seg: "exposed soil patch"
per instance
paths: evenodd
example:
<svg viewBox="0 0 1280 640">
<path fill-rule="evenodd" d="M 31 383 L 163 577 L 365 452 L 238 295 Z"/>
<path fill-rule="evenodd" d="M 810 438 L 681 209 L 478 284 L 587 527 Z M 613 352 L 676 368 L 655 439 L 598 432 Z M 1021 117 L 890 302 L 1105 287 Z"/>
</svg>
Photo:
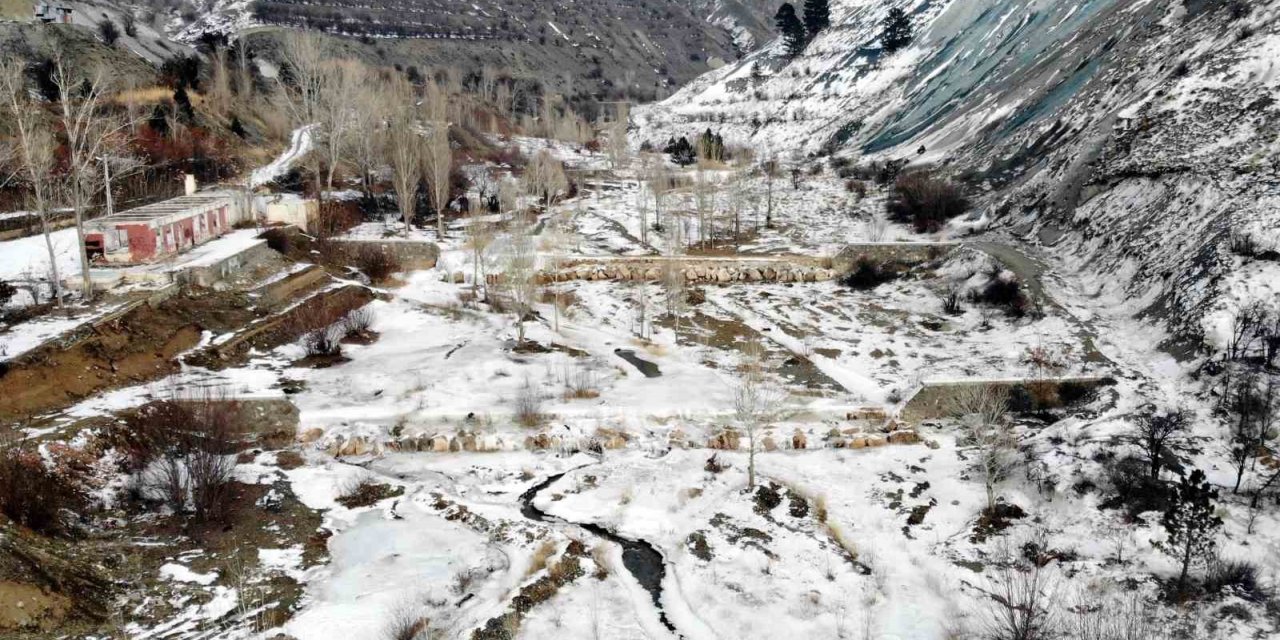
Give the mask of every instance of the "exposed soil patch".
<svg viewBox="0 0 1280 640">
<path fill-rule="evenodd" d="M 103 391 L 155 379 L 177 371 L 175 356 L 197 345 L 201 337 L 201 326 L 187 314 L 174 311 L 181 302 L 165 302 L 158 308 L 143 306 L 115 322 L 94 328 L 90 335 L 65 349 L 50 345 L 27 354 L 0 376 L 0 421 L 12 420 L 65 407 L 81 399 Z"/>
</svg>

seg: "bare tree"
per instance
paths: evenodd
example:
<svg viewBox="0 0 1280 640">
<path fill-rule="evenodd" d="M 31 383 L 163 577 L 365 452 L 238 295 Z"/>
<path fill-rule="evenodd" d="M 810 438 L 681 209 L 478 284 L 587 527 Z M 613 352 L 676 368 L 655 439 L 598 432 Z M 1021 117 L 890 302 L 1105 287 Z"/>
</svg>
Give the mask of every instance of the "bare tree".
<svg viewBox="0 0 1280 640">
<path fill-rule="evenodd" d="M 955 388 L 950 404 L 950 413 L 960 420 L 965 430 L 969 446 L 973 452 L 975 468 L 984 481 L 988 511 L 994 508 L 996 501 L 996 485 L 1007 476 L 1017 463 L 1016 452 L 1016 438 L 1006 418 L 1010 392 L 1002 386 L 983 384 L 966 384 Z"/>
<path fill-rule="evenodd" d="M 383 143 L 389 115 L 392 110 L 388 102 L 397 99 L 397 94 L 388 81 L 380 79 L 364 83 L 363 90 L 356 95 L 353 110 L 352 134 L 349 138 L 349 153 L 360 174 L 362 192 L 367 198 L 373 196 L 374 173 L 384 161 Z"/>
<path fill-rule="evenodd" d="M 780 173 L 778 161 L 772 157 L 767 157 L 760 165 L 760 169 L 764 178 L 765 184 L 765 197 L 766 211 L 765 224 L 766 228 L 773 228 L 773 216 L 775 200 L 775 182 Z"/>
<path fill-rule="evenodd" d="M 1139 448 L 1142 457 L 1148 464 L 1151 480 L 1158 480 L 1162 466 L 1167 456 L 1180 449 L 1186 442 L 1192 416 L 1187 412 L 1180 409 L 1164 411 L 1158 411 L 1153 408 L 1150 412 L 1139 417 L 1132 432 L 1125 438 L 1133 445 Z"/>
<path fill-rule="evenodd" d="M 518 213 L 520 194 L 521 191 L 519 182 L 511 177 L 507 177 L 500 182 L 498 189 L 498 195 L 499 207 L 502 214 L 508 216 L 512 216 Z"/>
<path fill-rule="evenodd" d="M 286 72 L 278 75 L 282 95 L 292 121 L 295 127 L 309 127 L 313 143 L 325 135 L 323 128 L 323 116 L 326 92 L 333 75 L 329 63 L 329 48 L 322 36 L 310 31 L 298 30 L 285 31 L 280 54 Z M 322 155 L 314 150 L 307 157 L 313 177 L 318 199 L 323 197 L 321 166 Z"/>
<path fill-rule="evenodd" d="M 1236 309 L 1232 316 L 1231 327 L 1231 333 L 1227 347 L 1227 359 L 1233 359 L 1244 358 L 1248 356 L 1254 345 L 1265 333 L 1267 310 L 1264 304 L 1260 301 L 1255 301 Z"/>
<path fill-rule="evenodd" d="M 650 170 L 645 177 L 648 189 L 653 199 L 654 205 L 654 228 L 659 230 L 663 229 L 663 218 L 664 204 L 671 189 L 671 176 L 664 159 L 657 157 L 650 164 Z"/>
<path fill-rule="evenodd" d="M 662 277 L 664 288 L 664 295 L 668 316 L 673 319 L 675 330 L 678 334 L 681 317 L 686 310 L 687 282 L 682 258 L 683 252 L 683 246 L 679 236 L 680 229 L 679 225 L 671 225 L 668 232 L 669 238 L 666 244 L 666 259 L 663 264 Z"/>
<path fill-rule="evenodd" d="M 487 289 L 485 265 L 488 259 L 488 251 L 493 241 L 494 235 L 493 226 L 488 219 L 488 213 L 477 199 L 471 203 L 466 227 L 467 243 L 472 253 L 473 273 L 473 288 L 478 299 L 487 299 Z M 480 293 L 483 286 L 485 293 L 482 298 Z"/>
<path fill-rule="evenodd" d="M 412 103 L 414 97 L 412 88 L 405 80 L 396 78 L 388 89 L 388 125 L 382 134 L 382 148 L 384 157 L 391 170 L 393 186 L 407 237 L 416 209 L 416 198 L 422 172 L 422 139 L 416 132 L 417 123 Z"/>
<path fill-rule="evenodd" d="M 542 149 L 535 155 L 526 168 L 523 177 L 527 193 L 538 197 L 544 210 L 548 210 L 553 202 L 558 198 L 568 193 L 569 183 L 562 163 L 554 157 L 548 149 Z"/>
<path fill-rule="evenodd" d="M 777 409 L 783 398 L 783 391 L 769 380 L 765 370 L 764 349 L 758 338 L 752 338 L 744 347 L 744 359 L 740 369 L 739 379 L 734 391 L 734 409 L 735 417 L 746 433 L 748 442 L 748 491 L 755 488 L 755 457 L 759 447 L 759 437 L 766 423 Z"/>
<path fill-rule="evenodd" d="M 1158 627 L 1155 604 L 1137 592 L 1125 595 L 1104 594 L 1100 596 L 1079 595 L 1062 620 L 1066 636 L 1075 640 L 1154 640 L 1165 637 L 1165 630 Z"/>
<path fill-rule="evenodd" d="M 1059 622 L 1055 604 L 1056 576 L 1050 565 L 1054 560 L 1045 554 L 1044 534 L 1038 534 L 1021 547 L 1030 551 L 1030 558 L 1022 557 L 1009 540 L 1002 538 L 996 555 L 988 565 L 986 585 L 975 587 L 987 603 L 985 618 L 986 637 L 995 640 L 1046 640 L 1056 637 Z"/>
<path fill-rule="evenodd" d="M 509 226 L 509 241 L 507 259 L 503 276 L 503 287 L 509 296 L 512 309 L 516 317 L 517 343 L 522 345 L 525 341 L 524 319 L 530 314 L 537 292 L 536 280 L 537 272 L 537 258 L 531 224 L 525 216 L 517 214 L 513 217 Z"/>
<path fill-rule="evenodd" d="M 614 170 L 624 169 L 630 162 L 630 150 L 628 144 L 629 104 L 625 102 L 618 102 L 613 120 L 607 126 L 608 140 L 608 153 Z"/>
<path fill-rule="evenodd" d="M 426 135 L 422 164 L 432 199 L 432 204 L 436 211 L 436 229 L 438 238 L 445 238 L 445 217 L 449 204 L 450 176 L 452 165 L 452 151 L 450 143 L 447 122 L 438 121 L 432 123 L 432 128 Z"/>
<path fill-rule="evenodd" d="M 1237 473 L 1232 493 L 1238 493 L 1245 473 L 1256 465 L 1257 458 L 1265 451 L 1265 443 L 1272 437 L 1277 400 L 1277 387 L 1274 377 L 1266 376 L 1266 382 L 1259 387 L 1257 375 L 1251 372 L 1236 379 L 1228 400 L 1228 407 L 1232 421 L 1228 453 Z"/>
<path fill-rule="evenodd" d="M 39 218 L 51 269 L 51 286 L 58 306 L 63 305 L 63 292 L 59 274 L 57 257 L 51 237 L 52 197 L 51 180 L 55 165 L 54 153 L 56 142 L 39 109 L 32 103 L 24 82 L 24 64 L 18 59 L 6 57 L 0 60 L 0 98 L 6 111 L 15 142 L 16 173 L 26 182 L 30 193 L 31 207 Z"/>
<path fill-rule="evenodd" d="M 712 215 L 718 186 L 708 177 L 700 163 L 695 172 L 693 186 L 695 209 L 698 222 L 698 239 L 701 246 L 705 249 L 713 239 Z"/>
<path fill-rule="evenodd" d="M 366 81 L 370 71 L 363 65 L 354 60 L 330 60 L 322 68 L 325 89 L 320 96 L 317 115 L 322 133 L 316 142 L 317 152 L 322 156 L 326 171 L 324 181 L 325 189 L 332 190 L 335 173 L 351 145 L 350 141 L 356 133 L 356 126 L 362 122 L 357 110 L 361 103 L 360 96 L 370 92 L 371 84 Z"/>
<path fill-rule="evenodd" d="M 61 127 L 65 138 L 67 190 L 75 217 L 78 251 L 80 259 L 83 292 L 86 299 L 91 299 L 93 295 L 91 274 L 84 234 L 84 224 L 94 197 L 103 186 L 103 176 L 99 171 L 100 158 L 116 155 L 123 147 L 123 133 L 129 124 L 111 115 L 103 108 L 107 89 L 106 76 L 100 68 L 87 76 L 74 73 L 71 67 L 60 55 L 55 58 L 53 79 L 59 95 Z"/>
</svg>

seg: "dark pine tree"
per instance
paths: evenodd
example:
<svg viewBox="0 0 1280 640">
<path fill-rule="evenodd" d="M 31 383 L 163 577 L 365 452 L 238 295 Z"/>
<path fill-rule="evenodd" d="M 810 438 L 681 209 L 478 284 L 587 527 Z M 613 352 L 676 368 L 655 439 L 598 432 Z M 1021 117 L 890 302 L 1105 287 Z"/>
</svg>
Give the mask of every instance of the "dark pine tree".
<svg viewBox="0 0 1280 640">
<path fill-rule="evenodd" d="M 893 53 L 903 48 L 910 43 L 913 36 L 913 29 L 911 21 L 904 10 L 892 7 L 883 22 L 883 31 L 881 39 L 883 51 L 887 53 Z"/>
<path fill-rule="evenodd" d="M 167 135 L 169 131 L 169 126 L 166 114 L 162 106 L 156 105 L 153 110 L 151 115 L 148 120 L 148 125 L 152 130 L 161 135 Z"/>
<path fill-rule="evenodd" d="M 813 39 L 822 31 L 830 25 L 830 9 L 828 0 L 805 0 L 803 21 L 809 41 Z"/>
<path fill-rule="evenodd" d="M 1207 561 L 1215 555 L 1217 530 L 1223 525 L 1223 521 L 1215 515 L 1215 502 L 1218 496 L 1217 490 L 1207 481 L 1204 473 L 1197 468 L 1188 476 L 1183 477 L 1175 488 L 1174 496 L 1171 504 L 1163 516 L 1161 522 L 1167 534 L 1167 540 L 1160 544 L 1160 549 L 1181 564 L 1181 570 L 1176 586 L 1176 592 L 1180 597 L 1185 590 L 1189 567 L 1194 564 Z"/>
<path fill-rule="evenodd" d="M 248 135 L 237 115 L 233 115 L 230 125 L 230 131 L 237 136 L 242 139 L 246 138 Z"/>
<path fill-rule="evenodd" d="M 794 8 L 790 3 L 784 3 L 776 13 L 775 20 L 778 31 L 782 35 L 788 57 L 793 58 L 799 55 L 803 50 L 806 43 L 805 29 Z"/>
<path fill-rule="evenodd" d="M 179 116 L 185 123 L 190 124 L 194 122 L 195 116 L 191 101 L 185 87 L 179 86 L 175 91 L 173 95 L 174 102 L 177 107 Z"/>
</svg>

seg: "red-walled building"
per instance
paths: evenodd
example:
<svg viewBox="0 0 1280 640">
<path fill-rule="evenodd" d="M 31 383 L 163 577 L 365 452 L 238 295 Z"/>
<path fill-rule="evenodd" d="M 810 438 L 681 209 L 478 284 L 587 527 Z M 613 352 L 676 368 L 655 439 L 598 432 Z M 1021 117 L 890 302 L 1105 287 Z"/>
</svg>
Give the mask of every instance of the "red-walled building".
<svg viewBox="0 0 1280 640">
<path fill-rule="evenodd" d="M 236 192 L 224 191 L 192 194 L 95 219 L 86 224 L 85 243 L 90 259 L 99 264 L 135 264 L 149 262 L 174 255 L 228 232 L 239 219 L 238 198 Z"/>
</svg>

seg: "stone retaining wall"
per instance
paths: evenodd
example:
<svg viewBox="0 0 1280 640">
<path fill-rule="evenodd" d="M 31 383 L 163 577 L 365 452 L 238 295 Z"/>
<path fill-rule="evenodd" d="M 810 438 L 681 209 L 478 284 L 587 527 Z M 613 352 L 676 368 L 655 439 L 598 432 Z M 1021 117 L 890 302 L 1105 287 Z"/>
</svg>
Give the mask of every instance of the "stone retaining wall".
<svg viewBox="0 0 1280 640">
<path fill-rule="evenodd" d="M 749 258 L 721 259 L 717 260 L 690 258 L 677 259 L 657 258 L 615 259 L 596 261 L 586 261 L 568 265 L 558 271 L 542 273 L 539 277 L 541 283 L 576 280 L 659 281 L 670 268 L 678 269 L 687 282 L 701 284 L 744 282 L 818 282 L 832 279 L 838 275 L 836 271 L 825 266 L 826 260 L 807 256 L 753 259 Z"/>
</svg>

